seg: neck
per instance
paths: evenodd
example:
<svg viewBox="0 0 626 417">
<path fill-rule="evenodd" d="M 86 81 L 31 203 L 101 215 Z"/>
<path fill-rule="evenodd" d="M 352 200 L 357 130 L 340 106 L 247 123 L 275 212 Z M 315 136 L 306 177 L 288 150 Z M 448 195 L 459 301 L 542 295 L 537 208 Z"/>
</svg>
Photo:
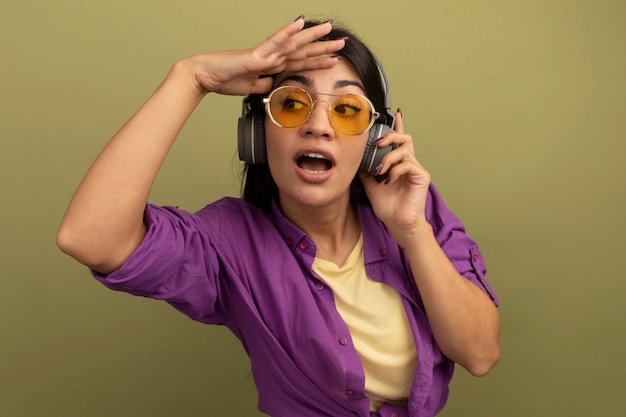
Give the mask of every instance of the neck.
<svg viewBox="0 0 626 417">
<path fill-rule="evenodd" d="M 323 206 L 295 206 L 281 199 L 281 210 L 285 216 L 308 235 L 313 241 L 317 248 L 316 256 L 341 266 L 352 251 L 360 236 L 361 228 L 356 208 L 351 205 L 348 197 L 339 202 Z"/>
</svg>

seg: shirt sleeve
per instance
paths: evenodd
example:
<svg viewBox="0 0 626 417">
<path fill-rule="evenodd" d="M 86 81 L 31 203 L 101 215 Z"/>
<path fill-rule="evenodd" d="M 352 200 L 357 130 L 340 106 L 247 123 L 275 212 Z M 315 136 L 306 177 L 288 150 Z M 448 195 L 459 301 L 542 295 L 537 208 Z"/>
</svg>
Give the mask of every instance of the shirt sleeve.
<svg viewBox="0 0 626 417">
<path fill-rule="evenodd" d="M 145 209 L 144 218 L 149 229 L 143 241 L 121 268 L 105 276 L 92 270 L 92 275 L 108 288 L 139 296 L 166 301 L 177 309 L 195 320 L 215 324 L 224 324 L 224 315 L 220 305 L 220 292 L 218 263 L 210 231 L 194 214 L 172 207 L 161 207 L 148 204 Z"/>
<path fill-rule="evenodd" d="M 439 244 L 459 273 L 472 282 L 488 295 L 495 305 L 499 306 L 499 300 L 493 288 L 485 277 L 487 271 L 483 257 L 477 244 L 466 233 L 465 228 L 461 222 L 446 206 L 436 188 L 431 184 L 429 191 L 429 196 L 426 206 L 426 218 L 432 226 L 437 240 Z"/>
</svg>

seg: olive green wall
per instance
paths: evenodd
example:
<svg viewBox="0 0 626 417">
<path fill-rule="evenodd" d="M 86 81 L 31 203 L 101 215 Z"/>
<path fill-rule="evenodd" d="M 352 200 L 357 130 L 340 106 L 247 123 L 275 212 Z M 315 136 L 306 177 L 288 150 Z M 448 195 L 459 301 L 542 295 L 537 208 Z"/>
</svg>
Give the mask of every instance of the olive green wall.
<svg viewBox="0 0 626 417">
<path fill-rule="evenodd" d="M 68 0 L 48 1 L 1 0 L 0 9 L 0 415 L 10 417 L 85 416 L 258 416 L 249 365 L 237 341 L 224 329 L 196 324 L 164 304 L 109 291 L 91 279 L 85 269 L 55 249 L 54 235 L 70 196 L 98 151 L 153 90 L 176 60 L 198 52 L 253 46 L 279 26 L 303 14 L 340 19 L 358 31 L 384 62 L 391 85 L 393 107 L 401 106 L 419 156 L 448 203 L 480 244 L 489 266 L 489 277 L 501 296 L 503 357 L 496 369 L 484 379 L 472 378 L 459 367 L 445 416 L 557 416 L 580 417 L 616 415 L 624 411 L 626 319 L 624 266 L 626 195 L 626 3 L 619 0 L 538 0 L 516 1 L 460 0 L 332 1 Z M 152 202 L 194 210 L 223 195 L 238 195 L 238 178 L 235 137 L 240 98 L 208 97 L 190 120 L 167 160 L 152 194 Z"/>
</svg>

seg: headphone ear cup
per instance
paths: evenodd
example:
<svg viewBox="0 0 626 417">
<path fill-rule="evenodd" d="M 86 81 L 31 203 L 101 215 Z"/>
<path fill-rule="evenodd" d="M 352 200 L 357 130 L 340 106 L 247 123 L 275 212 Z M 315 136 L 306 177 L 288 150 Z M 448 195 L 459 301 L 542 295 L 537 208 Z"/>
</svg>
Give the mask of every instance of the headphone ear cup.
<svg viewBox="0 0 626 417">
<path fill-rule="evenodd" d="M 361 160 L 360 170 L 375 175 L 376 168 L 381 162 L 384 156 L 392 150 L 392 146 L 391 145 L 384 147 L 379 147 L 374 144 L 376 140 L 384 136 L 389 132 L 393 131 L 390 127 L 384 124 L 376 123 L 370 129 L 362 161 Z"/>
<path fill-rule="evenodd" d="M 265 163 L 267 159 L 264 132 L 264 113 L 257 111 L 252 111 L 238 119 L 238 149 L 239 159 L 248 164 L 258 164 Z"/>
</svg>

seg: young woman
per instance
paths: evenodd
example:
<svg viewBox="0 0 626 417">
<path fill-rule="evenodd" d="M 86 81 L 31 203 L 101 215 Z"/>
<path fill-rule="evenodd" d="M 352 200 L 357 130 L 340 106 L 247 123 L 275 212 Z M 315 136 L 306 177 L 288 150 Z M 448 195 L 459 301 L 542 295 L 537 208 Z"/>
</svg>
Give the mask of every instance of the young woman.
<svg viewBox="0 0 626 417">
<path fill-rule="evenodd" d="M 457 218 L 446 208 L 425 170 L 415 158 L 411 136 L 404 131 L 401 111 L 389 116 L 385 108 L 385 86 L 376 59 L 355 34 L 333 26 L 333 21 L 306 23 L 301 16 L 253 48 L 193 56 L 176 63 L 159 88 L 108 143 L 89 170 L 70 203 L 56 238 L 61 249 L 91 269 L 94 276 L 109 288 L 164 300 L 196 321 L 227 326 L 241 341 L 249 356 L 259 396 L 259 410 L 273 416 L 433 416 L 444 407 L 455 361 L 475 375 L 485 375 L 499 359 L 499 319 L 495 294 L 484 277 L 485 269 L 480 252 Z M 249 114 L 258 116 L 253 127 L 265 142 L 266 160 L 247 164 L 243 199 L 224 198 L 193 214 L 171 207 L 159 207 L 146 203 L 159 168 L 182 127 L 198 103 L 212 93 L 247 96 Z M 370 173 L 359 168 L 368 146 L 389 150 Z M 389 123 L 395 117 L 395 128 L 368 145 L 368 135 L 374 123 Z"/>
</svg>

